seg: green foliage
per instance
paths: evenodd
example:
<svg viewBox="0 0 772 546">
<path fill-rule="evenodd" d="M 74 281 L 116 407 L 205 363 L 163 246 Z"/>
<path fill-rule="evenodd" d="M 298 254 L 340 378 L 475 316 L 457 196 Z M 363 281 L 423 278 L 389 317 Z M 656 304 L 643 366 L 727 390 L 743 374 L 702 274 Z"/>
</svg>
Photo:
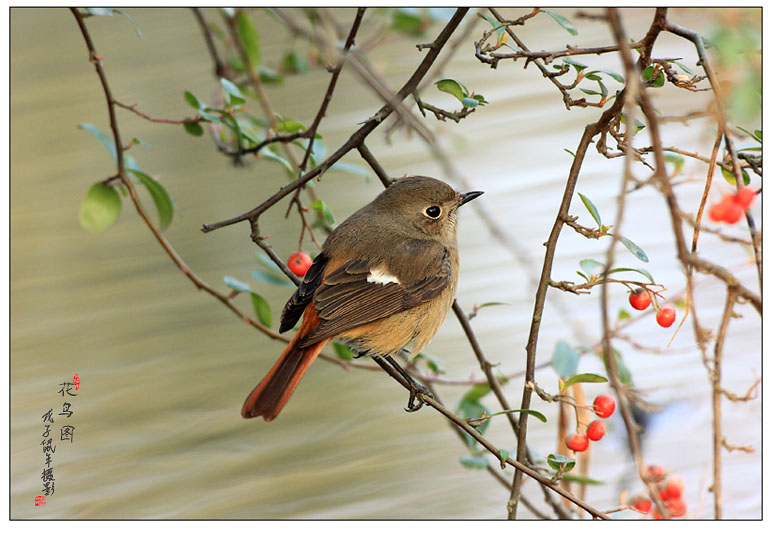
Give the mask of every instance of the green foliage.
<svg viewBox="0 0 772 546">
<path fill-rule="evenodd" d="M 606 382 L 609 380 L 604 377 L 597 374 L 589 373 L 584 373 L 580 374 L 577 374 L 573 376 L 566 380 L 563 386 L 564 390 L 574 384 L 579 383 L 595 383 Z"/>
<path fill-rule="evenodd" d="M 557 471 L 569 472 L 575 465 L 576 461 L 566 456 L 559 454 L 550 454 L 546 458 L 548 465 L 552 468 Z"/>
<path fill-rule="evenodd" d="M 165 188 L 149 175 L 137 169 L 127 169 L 127 171 L 135 176 L 140 183 L 144 185 L 150 194 L 153 200 L 159 215 L 159 228 L 164 231 L 170 224 L 172 220 L 174 211 L 174 206 L 171 198 Z"/>
<path fill-rule="evenodd" d="M 597 208 L 590 199 L 581 193 L 578 193 L 585 207 L 591 215 L 596 222 L 599 229 L 602 229 L 603 227 L 601 219 L 599 212 Z"/>
<path fill-rule="evenodd" d="M 324 201 L 320 200 L 316 200 L 311 204 L 309 208 L 313 210 L 317 210 L 320 214 L 322 219 L 328 226 L 332 226 L 335 222 L 334 216 L 330 208 Z"/>
<path fill-rule="evenodd" d="M 568 32 L 574 36 L 578 35 L 578 31 L 572 22 L 564 16 L 554 11 L 547 9 L 540 9 L 540 11 L 548 15 L 553 18 L 556 22 Z"/>
<path fill-rule="evenodd" d="M 236 16 L 236 27 L 239 38 L 243 46 L 252 70 L 259 66 L 261 53 L 258 32 L 250 16 L 247 12 L 241 11 Z"/>
<path fill-rule="evenodd" d="M 80 207 L 79 214 L 79 222 L 82 228 L 95 233 L 101 233 L 113 225 L 119 216 L 121 211 L 121 200 L 119 195 L 115 188 L 99 183 L 92 185 Z"/>
<path fill-rule="evenodd" d="M 234 277 L 227 275 L 223 277 L 223 282 L 230 288 L 235 291 L 240 292 L 247 292 L 251 290 L 250 285 L 246 283 L 240 281 Z"/>
<path fill-rule="evenodd" d="M 338 357 L 344 360 L 349 361 L 353 359 L 353 355 L 351 349 L 347 345 L 333 340 L 332 345 L 335 352 Z"/>
<path fill-rule="evenodd" d="M 115 144 L 115 142 L 111 136 L 109 136 L 96 126 L 92 124 L 85 124 L 79 124 L 78 127 L 86 130 L 94 136 L 101 145 L 109 152 L 113 159 L 117 163 L 117 154 Z"/>
<path fill-rule="evenodd" d="M 474 108 L 478 106 L 489 104 L 482 95 L 471 93 L 465 85 L 452 78 L 448 78 L 435 82 L 435 84 L 440 91 L 450 94 L 457 98 L 462 104 L 463 108 Z"/>
<path fill-rule="evenodd" d="M 272 326 L 272 315 L 270 307 L 267 301 L 260 295 L 254 292 L 251 292 L 251 300 L 257 317 L 260 323 L 269 328 Z"/>
<path fill-rule="evenodd" d="M 559 377 L 564 378 L 571 376 L 577 372 L 580 354 L 565 341 L 562 340 L 557 342 L 551 358 L 551 363 L 552 367 Z"/>
</svg>

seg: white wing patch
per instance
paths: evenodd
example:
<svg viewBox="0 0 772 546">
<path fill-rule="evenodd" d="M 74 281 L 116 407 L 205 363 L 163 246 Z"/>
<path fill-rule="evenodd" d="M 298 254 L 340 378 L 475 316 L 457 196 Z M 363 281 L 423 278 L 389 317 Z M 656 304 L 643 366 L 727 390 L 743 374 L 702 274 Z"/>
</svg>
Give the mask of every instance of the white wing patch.
<svg viewBox="0 0 772 546">
<path fill-rule="evenodd" d="M 389 273 L 387 269 L 383 266 L 379 266 L 372 269 L 366 280 L 368 282 L 386 285 L 384 284 L 394 283 L 401 284 L 398 278 Z"/>
</svg>

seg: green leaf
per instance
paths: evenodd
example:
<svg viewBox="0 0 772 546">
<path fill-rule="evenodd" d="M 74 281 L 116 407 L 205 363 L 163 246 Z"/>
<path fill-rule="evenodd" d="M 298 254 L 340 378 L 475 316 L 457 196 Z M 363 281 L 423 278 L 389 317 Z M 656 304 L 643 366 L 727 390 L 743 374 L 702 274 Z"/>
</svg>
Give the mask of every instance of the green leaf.
<svg viewBox="0 0 772 546">
<path fill-rule="evenodd" d="M 249 284 L 244 283 L 240 281 L 234 277 L 226 275 L 223 279 L 224 284 L 233 290 L 240 292 L 247 292 L 251 290 Z"/>
<path fill-rule="evenodd" d="M 624 309 L 620 309 L 617 316 L 617 320 L 623 321 L 631 318 L 631 316 L 628 311 Z"/>
<path fill-rule="evenodd" d="M 675 154 L 665 153 L 667 154 L 663 154 L 665 162 L 673 164 L 675 169 L 675 174 L 678 174 L 683 168 L 685 161 L 683 157 L 679 155 Z"/>
<path fill-rule="evenodd" d="M 590 282 L 590 278 L 586 275 L 580 271 L 576 271 L 576 273 L 584 279 L 586 280 L 584 281 Z"/>
<path fill-rule="evenodd" d="M 509 409 L 511 410 L 506 410 L 493 415 L 512 413 L 525 413 L 534 417 L 545 423 L 547 422 L 547 418 L 542 413 L 535 410 L 529 409 Z"/>
<path fill-rule="evenodd" d="M 501 25 L 498 21 L 491 17 L 478 12 L 477 16 L 488 22 L 491 26 L 493 28 L 499 27 Z M 499 36 L 505 31 L 503 26 L 497 30 Z"/>
<path fill-rule="evenodd" d="M 644 251 L 637 245 L 632 241 L 622 236 L 618 236 L 620 241 L 635 257 L 641 261 L 646 263 L 649 261 L 648 257 Z"/>
<path fill-rule="evenodd" d="M 135 169 L 127 169 L 127 171 L 135 175 L 139 181 L 146 187 L 154 202 L 159 215 L 159 228 L 164 231 L 170 224 L 172 220 L 174 211 L 174 205 L 168 193 L 165 188 L 150 176 L 142 171 Z"/>
<path fill-rule="evenodd" d="M 655 71 L 655 65 L 650 65 L 643 70 L 642 75 L 642 79 L 646 84 L 648 86 L 658 88 L 663 86 L 665 81 L 664 71 L 660 68 L 656 68 L 657 74 L 656 78 L 654 75 Z"/>
<path fill-rule="evenodd" d="M 566 57 L 561 59 L 563 64 L 567 64 L 573 66 L 578 73 L 587 68 L 587 65 L 571 58 L 572 57 Z"/>
<path fill-rule="evenodd" d="M 184 128 L 187 133 L 197 137 L 203 135 L 204 131 L 200 123 L 196 122 L 189 122 L 187 121 L 182 124 Z"/>
<path fill-rule="evenodd" d="M 305 73 L 309 70 L 309 66 L 305 60 L 293 50 L 284 55 L 281 62 L 281 65 L 284 72 L 295 74 Z"/>
<path fill-rule="evenodd" d="M 482 456 L 474 456 L 468 455 L 460 457 L 460 461 L 462 465 L 468 468 L 477 469 L 486 469 L 488 466 L 488 461 L 486 457 Z"/>
<path fill-rule="evenodd" d="M 86 130 L 92 134 L 103 146 L 111 155 L 117 165 L 117 154 L 114 139 L 110 136 L 109 136 L 93 124 L 79 124 L 78 127 Z"/>
<path fill-rule="evenodd" d="M 579 262 L 581 269 L 585 272 L 591 277 L 596 277 L 602 274 L 605 269 L 605 265 L 604 264 L 593 259 L 584 259 Z"/>
<path fill-rule="evenodd" d="M 491 392 L 491 387 L 487 384 L 483 384 L 479 385 L 476 385 L 471 388 L 464 394 L 462 398 L 462 402 L 466 401 L 475 402 L 477 401 Z"/>
<path fill-rule="evenodd" d="M 616 361 L 618 370 L 619 380 L 624 384 L 630 384 L 632 380 L 631 373 L 627 367 L 621 354 L 615 348 L 615 353 L 617 353 Z"/>
<path fill-rule="evenodd" d="M 605 484 L 605 482 L 587 477 L 588 476 L 583 476 L 571 474 L 564 474 L 562 478 L 563 481 L 566 481 L 579 483 L 593 485 L 601 485 Z"/>
<path fill-rule="evenodd" d="M 570 155 L 575 158 L 576 157 L 574 152 L 566 148 L 562 149 L 567 152 Z"/>
<path fill-rule="evenodd" d="M 477 94 L 473 94 L 471 98 L 476 101 L 481 105 L 487 105 L 488 101 L 484 99 L 483 95 Z"/>
<path fill-rule="evenodd" d="M 683 71 L 690 75 L 693 75 L 694 73 L 690 68 L 679 62 L 675 61 L 673 62 L 680 67 Z"/>
<path fill-rule="evenodd" d="M 311 204 L 309 208 L 320 212 L 324 220 L 327 224 L 332 225 L 335 223 L 335 219 L 331 210 L 325 202 L 321 200 L 316 200 Z"/>
<path fill-rule="evenodd" d="M 596 222 L 599 229 L 603 228 L 601 218 L 597 209 L 593 202 L 587 197 L 581 193 L 579 193 L 580 198 L 588 211 Z"/>
<path fill-rule="evenodd" d="M 258 69 L 259 78 L 261 83 L 274 84 L 280 84 L 284 82 L 284 77 L 280 74 L 274 70 L 264 66 L 260 66 Z"/>
<path fill-rule="evenodd" d="M 637 119 L 634 119 L 635 130 L 633 133 L 634 135 L 644 128 L 645 128 L 645 124 L 644 124 Z M 620 118 L 622 123 L 627 123 L 626 118 L 624 114 L 622 114 Z"/>
<path fill-rule="evenodd" d="M 276 129 L 277 132 L 294 133 L 306 130 L 306 126 L 299 122 L 289 119 L 282 119 L 280 123 L 277 124 Z"/>
<path fill-rule="evenodd" d="M 296 286 L 290 280 L 285 277 L 280 276 L 269 272 L 257 270 L 252 272 L 251 275 L 256 279 L 265 283 L 280 286 L 290 286 L 294 288 Z"/>
<path fill-rule="evenodd" d="M 361 166 L 343 162 L 337 162 L 331 166 L 326 170 L 331 171 L 339 171 L 344 172 L 355 175 L 361 177 L 366 181 L 370 181 L 370 172 L 365 168 Z M 314 146 L 314 150 L 316 150 L 316 146 Z"/>
<path fill-rule="evenodd" d="M 556 22 L 568 32 L 572 35 L 577 36 L 578 32 L 572 22 L 564 16 L 558 13 L 551 10 L 545 9 L 539 10 L 547 14 L 553 18 Z"/>
<path fill-rule="evenodd" d="M 760 144 L 762 144 L 762 134 L 760 130 L 756 130 L 752 133 L 746 129 L 738 126 L 737 129 L 738 129 L 746 134 L 756 141 Z"/>
<path fill-rule="evenodd" d="M 503 449 L 499 449 L 499 459 L 502 463 L 502 464 L 506 462 L 506 461 L 509 457 L 509 453 L 507 450 Z"/>
<path fill-rule="evenodd" d="M 256 28 L 249 14 L 245 12 L 239 12 L 236 17 L 236 25 L 237 31 L 249 62 L 253 71 L 260 63 L 260 49 L 259 36 Z"/>
<path fill-rule="evenodd" d="M 339 358 L 349 361 L 353 359 L 353 355 L 350 348 L 344 344 L 336 341 L 335 340 L 332 344 L 335 352 Z"/>
<path fill-rule="evenodd" d="M 476 100 L 472 98 L 467 97 L 463 97 L 461 100 L 462 104 L 465 108 L 473 108 L 477 107 L 480 103 Z"/>
<path fill-rule="evenodd" d="M 618 268 L 612 268 L 608 273 L 610 276 L 612 273 L 630 271 L 639 273 L 647 278 L 651 283 L 655 282 L 651 274 L 646 270 L 642 268 L 629 268 L 622 267 Z"/>
<path fill-rule="evenodd" d="M 463 398 L 459 403 L 457 412 L 463 419 L 476 419 L 482 417 L 483 414 L 489 414 L 488 408 L 475 399 L 469 399 Z M 490 420 L 486 420 L 474 428 L 483 436 L 490 423 Z M 472 436 L 467 433 L 465 433 L 467 444 L 473 450 L 477 442 Z"/>
<path fill-rule="evenodd" d="M 392 19 L 392 28 L 404 33 L 414 36 L 421 36 L 424 31 L 424 24 L 416 9 L 414 8 L 398 8 L 394 13 Z"/>
<path fill-rule="evenodd" d="M 575 466 L 576 460 L 560 454 L 549 454 L 546 459 L 549 466 L 555 470 L 559 470 L 562 468 L 565 473 L 569 471 Z"/>
<path fill-rule="evenodd" d="M 721 168 L 722 175 L 727 182 L 733 186 L 736 186 L 736 180 L 733 167 L 731 171 L 722 167 Z M 743 184 L 747 186 L 750 182 L 750 177 L 745 170 L 741 170 L 743 180 Z M 728 160 L 727 165 L 732 168 L 732 162 Z"/>
<path fill-rule="evenodd" d="M 452 79 L 443 79 L 434 83 L 440 91 L 451 94 L 463 103 L 463 99 L 465 96 L 462 86 L 456 80 Z"/>
<path fill-rule="evenodd" d="M 220 80 L 221 85 L 225 93 L 226 102 L 231 106 L 243 104 L 246 102 L 239 88 L 231 81 L 223 77 Z"/>
<path fill-rule="evenodd" d="M 624 78 L 619 74 L 613 71 L 609 70 L 599 70 L 599 72 L 602 72 L 608 75 L 618 82 L 620 83 L 624 83 Z"/>
<path fill-rule="evenodd" d="M 562 340 L 557 342 L 551 358 L 551 365 L 560 378 L 565 378 L 574 375 L 577 371 L 580 354 L 575 350 L 565 341 Z"/>
<path fill-rule="evenodd" d="M 570 386 L 577 383 L 597 383 L 606 382 L 609 380 L 604 377 L 597 374 L 589 373 L 584 373 L 580 374 L 577 374 L 569 378 L 564 384 L 564 389 L 566 389 Z"/>
<path fill-rule="evenodd" d="M 187 103 L 192 107 L 198 110 L 204 106 L 199 100 L 193 93 L 189 91 L 184 91 L 184 97 Z"/>
<path fill-rule="evenodd" d="M 82 228 L 95 233 L 101 233 L 113 225 L 119 216 L 121 211 L 121 200 L 119 195 L 115 188 L 99 183 L 92 185 L 80 207 L 79 214 L 79 222 Z"/>
<path fill-rule="evenodd" d="M 251 298 L 256 315 L 260 323 L 269 328 L 272 326 L 272 315 L 270 307 L 267 301 L 260 295 L 254 292 L 251 292 Z"/>
<path fill-rule="evenodd" d="M 129 19 L 130 22 L 134 25 L 135 29 L 136 32 L 139 38 L 142 39 L 142 33 L 140 28 L 135 21 L 129 14 L 122 10 L 117 8 L 113 8 L 113 11 L 122 15 Z"/>
<path fill-rule="evenodd" d="M 581 91 L 589 95 L 601 95 L 601 92 L 590 89 L 584 88 L 580 88 Z"/>
<path fill-rule="evenodd" d="M 268 147 L 265 147 L 259 151 L 258 155 L 277 162 L 284 166 L 287 174 L 290 179 L 294 179 L 295 175 L 295 170 L 285 158 L 280 156 L 274 152 Z"/>
</svg>

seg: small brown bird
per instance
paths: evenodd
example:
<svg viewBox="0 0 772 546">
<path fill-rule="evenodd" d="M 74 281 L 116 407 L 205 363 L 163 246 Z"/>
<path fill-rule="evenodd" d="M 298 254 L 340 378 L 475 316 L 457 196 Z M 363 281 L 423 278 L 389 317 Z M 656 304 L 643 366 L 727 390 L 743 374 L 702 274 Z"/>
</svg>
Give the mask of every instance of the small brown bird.
<svg viewBox="0 0 772 546">
<path fill-rule="evenodd" d="M 444 182 L 429 177 L 415 176 L 395 182 L 364 207 L 354 213 L 331 233 L 297 289 L 283 309 L 279 331 L 284 332 L 292 328 L 303 314 L 299 330 L 268 373 L 244 401 L 241 414 L 245 418 L 262 416 L 267 422 L 275 419 L 287 402 L 304 374 L 327 342 L 337 338 L 350 342 L 363 353 L 387 357 L 406 346 L 416 353 L 428 343 L 438 330 L 454 300 L 459 266 L 456 233 L 456 220 L 459 207 L 483 193 L 478 191 L 460 194 Z M 410 409 L 415 394 L 411 389 Z M 392 365 L 402 371 L 391 358 Z"/>
</svg>

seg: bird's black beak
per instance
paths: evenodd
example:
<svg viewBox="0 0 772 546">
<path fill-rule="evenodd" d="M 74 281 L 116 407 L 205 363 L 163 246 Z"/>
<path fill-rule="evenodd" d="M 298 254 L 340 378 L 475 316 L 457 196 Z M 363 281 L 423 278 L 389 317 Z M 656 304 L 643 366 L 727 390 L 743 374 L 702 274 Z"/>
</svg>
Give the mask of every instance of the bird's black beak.
<svg viewBox="0 0 772 546">
<path fill-rule="evenodd" d="M 470 192 L 464 193 L 460 195 L 459 206 L 460 206 L 478 197 L 485 192 L 479 191 L 472 191 Z"/>
</svg>

